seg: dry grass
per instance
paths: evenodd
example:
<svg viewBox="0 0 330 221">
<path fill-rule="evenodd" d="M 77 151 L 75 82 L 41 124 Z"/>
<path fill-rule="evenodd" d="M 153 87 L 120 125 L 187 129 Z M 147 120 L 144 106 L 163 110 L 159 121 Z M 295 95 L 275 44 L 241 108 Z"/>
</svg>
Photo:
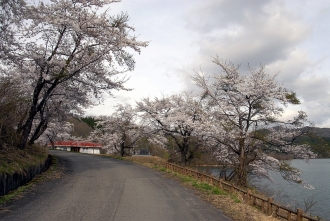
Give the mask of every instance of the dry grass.
<svg viewBox="0 0 330 221">
<path fill-rule="evenodd" d="M 48 153 L 46 149 L 42 147 L 36 146 L 29 147 L 28 145 L 24 150 L 21 150 L 17 148 L 13 147 L 6 147 L 2 149 L 0 149 L 0 174 L 3 173 L 12 174 L 16 172 L 24 172 L 24 169 L 29 168 L 29 167 L 38 165 L 44 161 L 47 157 Z"/>
<path fill-rule="evenodd" d="M 277 218 L 263 214 L 260 210 L 244 203 L 240 196 L 234 195 L 221 190 L 215 190 L 206 184 L 199 183 L 191 178 L 184 176 L 168 171 L 166 171 L 165 166 L 166 161 L 162 158 L 151 156 L 133 156 L 129 157 L 125 157 L 122 159 L 136 163 L 165 172 L 167 177 L 180 181 L 182 185 L 189 188 L 194 190 L 197 195 L 203 200 L 210 203 L 216 207 L 222 210 L 227 216 L 236 221 L 280 221 Z"/>
<path fill-rule="evenodd" d="M 145 166 L 153 168 L 157 167 L 161 167 L 161 166 L 165 167 L 166 162 L 167 161 L 159 157 L 155 156 L 149 156 L 151 155 L 145 156 L 141 155 L 139 156 L 135 156 L 123 157 L 123 159 L 128 161 L 144 165 Z"/>
<path fill-rule="evenodd" d="M 89 136 L 89 135 L 93 130 L 92 128 L 87 125 L 88 124 L 75 118 L 69 117 L 67 119 L 68 122 L 73 124 L 74 125 L 74 129 L 72 133 L 70 134 L 77 137 L 81 137 L 85 138 Z"/>
<path fill-rule="evenodd" d="M 267 216 L 257 209 L 242 202 L 244 200 L 240 200 L 240 202 L 235 202 L 235 199 L 229 195 L 224 195 L 206 194 L 202 194 L 201 198 L 206 201 L 210 203 L 223 211 L 226 215 L 234 220 L 241 221 L 265 221 L 267 220 L 272 221 L 276 221 L 280 220 L 276 218 L 271 216 Z M 240 199 L 240 196 L 235 196 L 239 199 Z"/>
</svg>

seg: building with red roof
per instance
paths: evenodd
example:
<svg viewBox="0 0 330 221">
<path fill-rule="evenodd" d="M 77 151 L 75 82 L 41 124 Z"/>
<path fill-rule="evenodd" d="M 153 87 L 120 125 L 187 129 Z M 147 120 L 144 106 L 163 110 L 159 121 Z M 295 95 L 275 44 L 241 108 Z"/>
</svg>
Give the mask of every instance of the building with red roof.
<svg viewBox="0 0 330 221">
<path fill-rule="evenodd" d="M 85 153 L 92 154 L 100 154 L 102 148 L 102 144 L 86 141 L 56 141 L 58 142 L 54 142 L 54 144 L 48 144 L 48 147 L 58 150 L 70 151 L 75 152 Z"/>
</svg>

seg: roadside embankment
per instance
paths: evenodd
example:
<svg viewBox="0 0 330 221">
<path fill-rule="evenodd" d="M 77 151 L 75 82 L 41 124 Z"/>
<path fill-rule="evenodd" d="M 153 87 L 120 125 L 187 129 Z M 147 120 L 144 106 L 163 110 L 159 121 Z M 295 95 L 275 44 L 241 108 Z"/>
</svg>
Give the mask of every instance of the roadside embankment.
<svg viewBox="0 0 330 221">
<path fill-rule="evenodd" d="M 37 175 L 48 169 L 51 163 L 51 160 L 45 148 L 36 146 L 31 147 L 27 147 L 24 151 L 17 148 L 6 148 L 0 150 L 0 196 L 2 196 L 13 190 L 14 190 L 30 181 Z"/>
</svg>

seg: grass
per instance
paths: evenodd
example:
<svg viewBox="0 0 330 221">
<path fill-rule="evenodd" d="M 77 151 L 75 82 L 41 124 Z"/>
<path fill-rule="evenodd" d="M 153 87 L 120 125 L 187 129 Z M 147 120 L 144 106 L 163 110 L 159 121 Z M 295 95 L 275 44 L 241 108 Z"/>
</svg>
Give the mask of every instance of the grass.
<svg viewBox="0 0 330 221">
<path fill-rule="evenodd" d="M 219 188 L 220 187 L 213 186 L 207 183 L 196 181 L 193 177 L 189 176 L 187 176 L 172 172 L 175 176 L 179 177 L 179 179 L 182 183 L 186 183 L 190 185 L 198 190 L 203 192 L 208 195 L 219 195 L 228 196 L 236 203 L 240 203 L 243 202 L 239 199 L 238 199 L 237 195 L 233 194 Z"/>
<path fill-rule="evenodd" d="M 23 150 L 17 149 L 19 148 L 7 147 L 0 150 L 0 174 L 7 173 L 5 174 L 11 175 L 15 173 L 15 172 L 22 173 L 23 173 L 25 168 L 29 168 L 29 167 L 38 165 L 44 161 L 47 158 L 48 154 L 47 150 L 45 148 L 37 146 L 28 146 Z"/>
</svg>

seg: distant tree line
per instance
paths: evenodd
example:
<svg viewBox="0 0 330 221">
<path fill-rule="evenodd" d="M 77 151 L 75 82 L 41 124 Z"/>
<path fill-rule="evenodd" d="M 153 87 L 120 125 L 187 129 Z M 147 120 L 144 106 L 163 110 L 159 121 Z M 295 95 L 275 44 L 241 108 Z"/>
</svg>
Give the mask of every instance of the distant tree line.
<svg viewBox="0 0 330 221">
<path fill-rule="evenodd" d="M 310 145 L 310 146 L 314 153 L 316 153 L 318 158 L 330 158 L 330 137 L 323 137 L 317 134 L 317 132 L 312 132 L 311 134 L 299 137 L 297 140 L 298 143 L 302 143 Z"/>
</svg>

